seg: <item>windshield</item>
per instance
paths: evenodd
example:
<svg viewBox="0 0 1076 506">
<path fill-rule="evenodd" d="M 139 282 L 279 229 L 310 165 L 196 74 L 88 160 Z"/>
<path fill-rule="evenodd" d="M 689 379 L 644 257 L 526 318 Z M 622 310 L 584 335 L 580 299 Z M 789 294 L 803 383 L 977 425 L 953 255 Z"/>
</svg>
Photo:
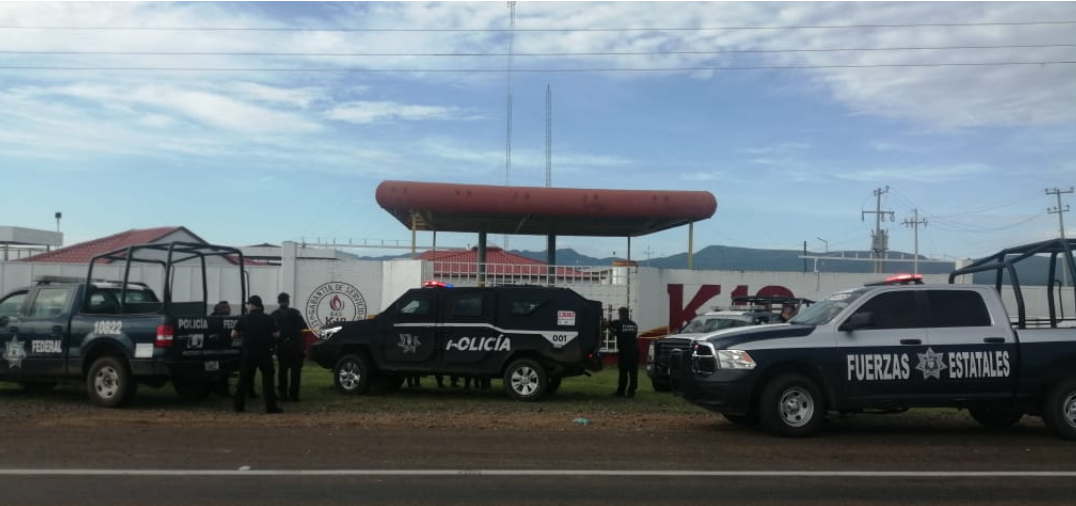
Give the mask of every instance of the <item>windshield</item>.
<svg viewBox="0 0 1076 506">
<path fill-rule="evenodd" d="M 749 325 L 751 323 L 742 319 L 703 316 L 694 319 L 686 326 L 682 329 L 681 334 L 708 333 L 718 330 L 729 328 Z"/>
<path fill-rule="evenodd" d="M 809 325 L 820 325 L 828 323 L 850 304 L 862 296 L 865 290 L 861 289 L 838 292 L 831 295 L 825 299 L 812 305 L 793 318 L 787 323 Z"/>
</svg>

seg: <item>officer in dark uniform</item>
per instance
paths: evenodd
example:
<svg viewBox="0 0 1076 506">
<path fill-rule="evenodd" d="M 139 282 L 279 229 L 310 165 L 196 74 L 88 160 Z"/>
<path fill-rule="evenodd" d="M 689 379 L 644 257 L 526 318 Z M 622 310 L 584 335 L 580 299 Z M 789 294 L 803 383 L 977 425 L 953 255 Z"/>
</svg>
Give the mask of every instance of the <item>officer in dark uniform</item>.
<svg viewBox="0 0 1076 506">
<path fill-rule="evenodd" d="M 290 297 L 288 293 L 280 293 L 277 298 L 279 306 L 271 315 L 275 322 L 280 333 L 280 337 L 277 352 L 279 368 L 278 379 L 278 395 L 281 400 L 299 401 L 300 384 L 305 352 L 303 330 L 309 327 L 298 310 L 290 306 Z"/>
<path fill-rule="evenodd" d="M 618 354 L 618 388 L 613 396 L 633 398 L 637 388 L 639 355 L 637 343 L 637 337 L 638 329 L 636 323 L 629 318 L 629 311 L 627 307 L 620 307 L 618 311 L 619 319 L 609 323 L 616 339 Z"/>
<path fill-rule="evenodd" d="M 261 373 L 266 413 L 283 413 L 277 404 L 273 384 L 274 373 L 272 357 L 274 342 L 279 336 L 275 322 L 270 316 L 265 314 L 261 298 L 253 294 L 247 301 L 248 313 L 238 321 L 232 332 L 232 338 L 242 337 L 239 383 L 234 396 L 234 407 L 236 412 L 245 412 L 245 402 L 247 394 L 252 390 L 254 373 L 257 368 Z"/>
</svg>

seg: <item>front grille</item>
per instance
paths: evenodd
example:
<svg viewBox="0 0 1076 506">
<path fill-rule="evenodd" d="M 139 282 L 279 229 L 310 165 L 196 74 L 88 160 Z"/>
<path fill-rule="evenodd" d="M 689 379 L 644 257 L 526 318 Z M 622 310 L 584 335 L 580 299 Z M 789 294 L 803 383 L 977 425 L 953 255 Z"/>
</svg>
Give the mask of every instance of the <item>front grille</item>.
<svg viewBox="0 0 1076 506">
<path fill-rule="evenodd" d="M 667 364 L 669 357 L 675 349 L 689 353 L 691 346 L 691 341 L 685 339 L 669 338 L 654 341 L 655 361 L 661 364 Z"/>
</svg>

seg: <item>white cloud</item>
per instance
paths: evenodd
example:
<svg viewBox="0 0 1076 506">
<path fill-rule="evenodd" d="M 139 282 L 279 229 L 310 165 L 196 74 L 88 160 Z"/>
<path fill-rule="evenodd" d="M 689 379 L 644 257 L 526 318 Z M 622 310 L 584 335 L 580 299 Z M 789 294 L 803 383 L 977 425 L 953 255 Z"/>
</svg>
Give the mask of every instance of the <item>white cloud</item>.
<svg viewBox="0 0 1076 506">
<path fill-rule="evenodd" d="M 949 165 L 876 168 L 836 172 L 832 175 L 840 179 L 868 182 L 889 181 L 904 181 L 918 183 L 933 183 L 955 181 L 973 178 L 980 178 L 994 172 L 993 168 L 985 164 L 973 163 L 962 163 Z"/>
<path fill-rule="evenodd" d="M 464 120 L 477 119 L 477 117 L 464 115 L 459 108 L 450 107 L 404 104 L 390 101 L 354 101 L 338 104 L 324 113 L 327 118 L 350 123 L 365 124 L 398 120 L 409 121 L 452 120 Z"/>
</svg>

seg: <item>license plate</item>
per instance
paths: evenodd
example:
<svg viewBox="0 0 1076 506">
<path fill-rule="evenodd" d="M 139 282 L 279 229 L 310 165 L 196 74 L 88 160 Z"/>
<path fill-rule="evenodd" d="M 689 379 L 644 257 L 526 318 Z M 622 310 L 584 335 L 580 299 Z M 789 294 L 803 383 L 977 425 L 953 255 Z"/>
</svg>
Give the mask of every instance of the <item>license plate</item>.
<svg viewBox="0 0 1076 506">
<path fill-rule="evenodd" d="M 219 371 L 219 361 L 207 361 L 204 365 L 206 371 Z"/>
</svg>

